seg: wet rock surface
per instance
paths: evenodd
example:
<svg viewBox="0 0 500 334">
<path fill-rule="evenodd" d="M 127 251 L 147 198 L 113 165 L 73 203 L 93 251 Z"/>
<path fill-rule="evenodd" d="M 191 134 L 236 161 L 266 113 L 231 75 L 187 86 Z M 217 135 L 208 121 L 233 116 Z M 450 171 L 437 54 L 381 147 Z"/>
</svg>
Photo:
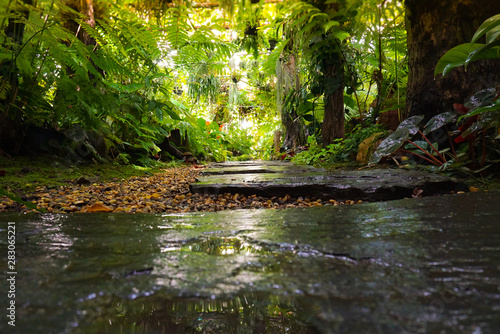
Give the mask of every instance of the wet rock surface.
<svg viewBox="0 0 500 334">
<path fill-rule="evenodd" d="M 314 172 L 324 172 L 324 169 L 316 168 L 306 165 L 295 165 L 285 161 L 259 161 L 235 161 L 219 163 L 214 163 L 210 164 L 210 168 L 204 170 L 202 175 L 216 175 L 239 174 L 277 173 L 291 173 Z"/>
<path fill-rule="evenodd" d="M 271 197 L 275 196 L 310 197 L 323 199 L 375 201 L 399 199 L 418 195 L 427 196 L 467 190 L 466 186 L 445 176 L 414 170 L 392 169 L 381 169 L 329 172 L 304 166 L 298 166 L 285 162 L 260 162 L 235 162 L 211 165 L 208 169 L 204 170 L 196 183 L 190 184 L 190 191 L 194 193 L 210 194 L 235 193 L 246 195 L 255 194 L 259 196 Z"/>
<path fill-rule="evenodd" d="M 16 223 L 16 330 L 20 333 L 103 333 L 107 332 L 182 333 L 495 333 L 500 326 L 500 208 L 500 192 L 478 192 L 355 205 L 277 210 L 242 210 L 213 213 L 194 213 L 166 215 L 126 214 L 0 214 L 1 221 Z M 5 263 L 7 251 L 7 229 L 2 225 L 0 244 Z M 13 332 L 6 321 L 1 321 L 0 332 Z M 0 288 L 7 292 L 7 282 L 3 279 Z"/>
</svg>

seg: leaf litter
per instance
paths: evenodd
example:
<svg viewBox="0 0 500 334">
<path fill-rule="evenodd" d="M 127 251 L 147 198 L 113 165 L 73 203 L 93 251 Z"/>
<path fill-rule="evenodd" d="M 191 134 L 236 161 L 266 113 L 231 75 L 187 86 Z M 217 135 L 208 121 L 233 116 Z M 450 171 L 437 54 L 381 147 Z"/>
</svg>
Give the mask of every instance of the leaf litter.
<svg viewBox="0 0 500 334">
<path fill-rule="evenodd" d="M 293 198 L 287 195 L 282 197 L 265 197 L 254 195 L 248 196 L 236 193 L 217 194 L 219 195 L 191 193 L 189 189 L 189 184 L 195 181 L 201 170 L 192 166 L 166 168 L 160 172 L 153 175 L 136 176 L 118 181 L 87 183 L 64 186 L 59 186 L 55 188 L 39 187 L 31 194 L 27 198 L 41 209 L 45 209 L 48 213 L 96 212 L 153 213 L 173 213 L 206 211 L 211 212 L 215 211 L 241 209 L 279 209 L 297 207 L 307 207 L 361 203 L 361 201 L 346 201 L 326 200 L 304 197 Z M 35 211 L 4 196 L 0 200 L 0 211 L 34 212 Z"/>
</svg>

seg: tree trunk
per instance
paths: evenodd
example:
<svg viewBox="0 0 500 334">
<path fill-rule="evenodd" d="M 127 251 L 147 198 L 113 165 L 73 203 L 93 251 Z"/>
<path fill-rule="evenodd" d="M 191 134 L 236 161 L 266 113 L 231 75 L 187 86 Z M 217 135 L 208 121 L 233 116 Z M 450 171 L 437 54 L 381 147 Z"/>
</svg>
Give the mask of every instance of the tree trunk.
<svg viewBox="0 0 500 334">
<path fill-rule="evenodd" d="M 424 115 L 427 119 L 439 113 L 452 110 L 453 103 L 463 103 L 465 99 L 481 89 L 495 86 L 500 82 L 499 61 L 495 60 L 487 61 L 481 61 L 471 64 L 466 71 L 462 68 L 455 69 L 445 76 L 439 75 L 434 79 L 434 69 L 441 56 L 447 51 L 457 45 L 469 42 L 476 30 L 484 20 L 500 12 L 500 2 L 496 0 L 475 1 L 471 0 L 449 0 L 445 1 L 425 0 L 406 0 L 409 76 L 408 80 L 406 104 L 406 117 L 419 114 Z"/>
<path fill-rule="evenodd" d="M 322 137 L 323 145 L 326 146 L 333 143 L 335 139 L 344 138 L 345 134 L 345 129 L 344 125 L 345 121 L 343 91 L 344 91 L 343 78 L 344 74 L 342 56 L 338 53 L 334 53 L 329 60 L 323 62 L 323 67 L 325 84 L 324 103 L 324 117 L 322 127 Z"/>
<path fill-rule="evenodd" d="M 281 112 L 282 125 L 283 125 L 285 129 L 284 142 L 283 147 L 287 150 L 293 149 L 306 143 L 305 130 L 304 124 L 297 114 L 295 108 L 291 108 L 284 105 L 284 100 L 291 90 L 298 90 L 300 87 L 300 79 L 297 72 L 296 65 L 296 57 L 292 54 L 288 54 L 286 59 L 280 59 L 278 66 L 281 66 L 281 76 L 278 76 L 278 86 L 282 86 L 277 89 L 282 90 L 280 94 L 277 94 L 278 99 L 282 100 L 277 102 Z"/>
<path fill-rule="evenodd" d="M 293 150 L 301 145 L 305 145 L 306 141 L 305 135 L 304 126 L 303 122 L 298 118 L 295 108 L 290 112 L 286 111 L 282 113 L 282 123 L 286 129 L 283 147 L 284 145 L 285 150 Z"/>
<path fill-rule="evenodd" d="M 70 7 L 74 10 L 80 13 L 84 16 L 84 22 L 90 26 L 90 27 L 95 28 L 96 24 L 94 10 L 93 0 L 82 0 L 78 2 L 72 1 L 66 1 L 66 5 Z M 89 45 L 94 46 L 96 45 L 96 41 L 82 28 L 80 26 L 76 19 L 69 19 L 64 23 L 64 27 L 75 34 L 76 37 L 86 45 L 89 46 Z"/>
<path fill-rule="evenodd" d="M 81 0 L 78 2 L 70 1 L 66 1 L 66 5 L 84 15 L 84 22 L 91 27 L 94 28 L 96 27 L 96 15 L 93 0 Z M 75 34 L 75 36 L 87 46 L 92 46 L 97 47 L 97 43 L 95 39 L 90 36 L 80 25 L 76 19 L 69 19 L 64 23 L 64 27 Z M 91 61 L 98 72 L 104 77 L 104 71 Z M 88 74 L 90 82 L 95 79 L 95 75 L 90 71 Z M 70 74 L 72 69 L 67 69 Z"/>
<path fill-rule="evenodd" d="M 82 12 L 85 16 L 85 23 L 92 27 L 93 28 L 95 28 L 96 24 L 94 13 L 94 9 L 93 0 L 84 0 L 86 1 L 82 1 Z M 83 41 L 85 45 L 96 45 L 96 41 L 86 32 L 84 30 L 83 35 Z"/>
</svg>

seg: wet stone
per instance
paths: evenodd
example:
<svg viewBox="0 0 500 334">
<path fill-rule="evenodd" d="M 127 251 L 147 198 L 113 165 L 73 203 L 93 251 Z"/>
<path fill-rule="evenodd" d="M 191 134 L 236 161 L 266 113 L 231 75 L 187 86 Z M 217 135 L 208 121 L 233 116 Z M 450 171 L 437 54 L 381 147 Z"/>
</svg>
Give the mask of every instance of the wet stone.
<svg viewBox="0 0 500 334">
<path fill-rule="evenodd" d="M 276 196 L 309 197 L 324 199 L 376 201 L 398 199 L 415 196 L 427 196 L 467 190 L 466 186 L 445 176 L 422 171 L 398 169 L 376 169 L 349 171 L 327 172 L 307 166 L 297 166 L 290 163 L 281 162 L 259 162 L 223 163 L 215 164 L 205 170 L 195 183 L 190 185 L 190 191 L 194 193 L 211 194 L 236 193 L 247 195 L 255 194 L 259 196 L 270 197 Z"/>
<path fill-rule="evenodd" d="M 209 168 L 203 171 L 202 175 L 216 175 L 239 174 L 249 174 L 272 173 L 291 173 L 314 172 L 324 172 L 324 169 L 317 168 L 310 166 L 295 165 L 284 161 L 260 161 L 237 161 L 211 164 Z"/>
<path fill-rule="evenodd" d="M 16 331 L 24 333 L 291 333 L 495 333 L 500 326 L 500 208 L 500 192 L 467 193 L 345 206 L 274 210 L 244 210 L 209 213 L 134 215 L 111 213 L 65 214 L 0 214 L 0 221 L 16 223 Z M 1 228 L 0 249 L 7 255 L 7 228 Z M 13 332 L 5 320 L 0 325 L 0 333 Z M 9 291 L 5 278 L 0 284 L 1 291 Z"/>
</svg>

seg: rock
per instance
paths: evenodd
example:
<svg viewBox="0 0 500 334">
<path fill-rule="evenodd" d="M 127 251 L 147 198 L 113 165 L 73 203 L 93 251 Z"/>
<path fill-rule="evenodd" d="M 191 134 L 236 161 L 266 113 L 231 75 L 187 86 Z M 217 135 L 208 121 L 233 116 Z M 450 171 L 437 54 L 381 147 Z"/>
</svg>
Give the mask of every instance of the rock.
<svg viewBox="0 0 500 334">
<path fill-rule="evenodd" d="M 289 163 L 288 168 L 283 164 L 278 172 L 270 172 L 260 173 L 256 172 L 258 165 L 253 165 L 253 172 L 247 173 L 241 170 L 241 165 L 230 163 L 226 164 L 218 164 L 203 171 L 197 182 L 190 185 L 190 191 L 194 193 L 209 194 L 223 194 L 227 193 L 245 195 L 254 195 L 271 198 L 276 196 L 307 197 L 321 199 L 342 201 L 346 200 L 379 201 L 412 197 L 414 189 L 418 187 L 422 191 L 417 195 L 428 196 L 449 193 L 453 191 L 468 190 L 466 186 L 445 176 L 422 171 L 397 169 L 379 169 L 327 172 L 321 171 L 301 170 L 299 166 Z M 260 167 L 268 169 L 270 165 L 264 164 Z M 246 165 L 248 170 L 250 165 Z"/>
<path fill-rule="evenodd" d="M 380 132 L 372 135 L 361 142 L 358 148 L 358 152 L 357 154 L 356 161 L 363 164 L 367 164 L 370 157 L 387 134 L 387 132 Z"/>
<path fill-rule="evenodd" d="M 184 152 L 183 154 L 184 162 L 187 163 L 194 164 L 198 162 L 196 158 L 193 154 L 194 153 L 188 152 Z"/>
<path fill-rule="evenodd" d="M 84 177 L 82 176 L 73 182 L 78 185 L 80 185 L 89 184 L 94 183 L 98 181 L 98 177 Z"/>
</svg>

